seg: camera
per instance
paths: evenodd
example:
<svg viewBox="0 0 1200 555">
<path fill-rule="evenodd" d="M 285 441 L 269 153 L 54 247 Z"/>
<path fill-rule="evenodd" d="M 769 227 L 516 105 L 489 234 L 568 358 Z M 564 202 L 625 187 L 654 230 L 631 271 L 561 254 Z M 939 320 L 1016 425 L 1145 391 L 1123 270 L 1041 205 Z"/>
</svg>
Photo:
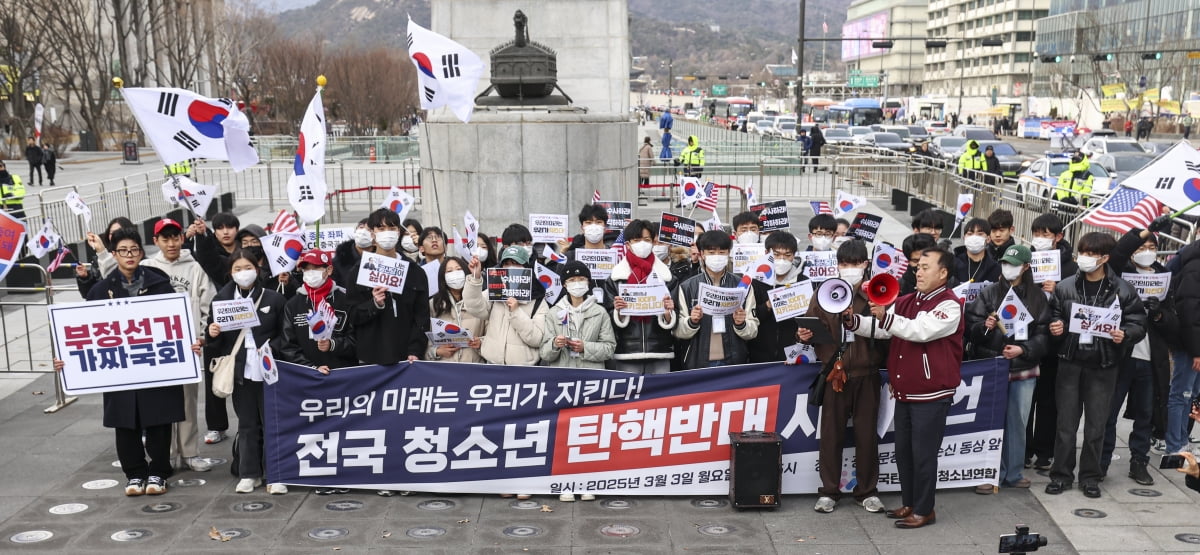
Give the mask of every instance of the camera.
<svg viewBox="0 0 1200 555">
<path fill-rule="evenodd" d="M 1028 525 L 1017 525 L 1015 528 L 1015 534 L 1002 535 L 999 540 L 999 553 L 1009 553 L 1018 554 L 1036 551 L 1041 547 L 1046 546 L 1048 542 L 1047 538 L 1035 533 L 1030 533 Z"/>
</svg>

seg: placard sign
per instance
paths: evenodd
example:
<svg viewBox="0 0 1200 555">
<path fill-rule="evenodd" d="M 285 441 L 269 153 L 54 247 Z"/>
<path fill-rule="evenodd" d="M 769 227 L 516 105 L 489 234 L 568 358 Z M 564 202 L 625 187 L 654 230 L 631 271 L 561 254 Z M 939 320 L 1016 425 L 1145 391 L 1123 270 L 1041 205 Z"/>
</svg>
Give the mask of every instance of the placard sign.
<svg viewBox="0 0 1200 555">
<path fill-rule="evenodd" d="M 613 267 L 618 263 L 618 253 L 611 249 L 575 249 L 574 260 L 580 262 L 587 266 L 594 281 L 599 281 L 607 279 L 611 274 Z"/>
<path fill-rule="evenodd" d="M 631 202 L 625 201 L 601 201 L 597 203 L 593 203 L 604 207 L 607 213 L 608 217 L 606 224 L 606 230 L 623 230 L 632 219 L 633 206 Z"/>
<path fill-rule="evenodd" d="M 532 292 L 533 270 L 526 268 L 508 268 L 494 267 L 486 270 L 486 287 L 489 301 L 498 302 L 503 302 L 511 297 L 523 302 L 532 300 Z"/>
<path fill-rule="evenodd" d="M 1119 307 L 1097 307 L 1073 302 L 1067 331 L 1084 336 L 1093 336 L 1111 339 L 1113 331 L 1120 329 L 1122 313 Z"/>
<path fill-rule="evenodd" d="M 760 233 L 766 233 L 786 229 L 790 227 L 786 201 L 781 200 L 755 205 L 748 209 L 759 218 Z"/>
<path fill-rule="evenodd" d="M 953 289 L 953 292 L 963 300 L 964 304 L 968 304 L 975 301 L 984 288 L 994 283 L 990 281 L 983 281 L 981 282 L 969 282 L 961 284 Z"/>
<path fill-rule="evenodd" d="M 534 243 L 548 243 L 553 244 L 560 239 L 568 238 L 568 233 L 569 219 L 567 215 L 557 214 L 529 214 L 529 229 Z"/>
<path fill-rule="evenodd" d="M 385 286 L 390 292 L 402 293 L 407 272 L 412 264 L 401 257 L 393 258 L 363 251 L 356 284 L 372 288 L 379 286 Z"/>
<path fill-rule="evenodd" d="M 858 212 L 853 221 L 849 230 L 852 235 L 861 239 L 868 243 L 873 243 L 883 221 L 883 217 L 862 212 Z"/>
<path fill-rule="evenodd" d="M 749 288 L 721 288 L 702 283 L 699 284 L 698 301 L 704 314 L 712 316 L 724 316 L 733 314 L 737 309 L 743 306 Z"/>
<path fill-rule="evenodd" d="M 306 245 L 310 248 L 333 252 L 340 244 L 353 238 L 354 227 L 331 227 L 321 226 L 319 238 L 316 229 L 307 229 L 304 234 L 304 240 Z"/>
<path fill-rule="evenodd" d="M 822 282 L 829 279 L 838 277 L 837 253 L 834 251 L 809 251 L 807 252 L 797 253 L 803 255 L 804 259 L 802 270 L 807 277 L 812 280 L 818 282 Z"/>
<path fill-rule="evenodd" d="M 1033 279 L 1034 283 L 1042 283 L 1046 281 L 1056 282 L 1061 281 L 1060 251 L 1056 249 L 1041 251 L 1033 251 L 1030 264 L 1033 275 Z"/>
<path fill-rule="evenodd" d="M 730 253 L 730 259 L 734 272 L 740 274 L 744 274 L 754 262 L 765 255 L 765 245 L 761 243 L 751 243 L 745 244 L 739 243 L 735 243 Z"/>
<path fill-rule="evenodd" d="M 669 296 L 669 292 L 661 283 L 656 285 L 644 284 L 621 284 L 617 295 L 624 300 L 627 305 L 621 312 L 621 316 L 657 316 L 664 313 L 663 297 Z"/>
<path fill-rule="evenodd" d="M 777 322 L 796 317 L 806 314 L 813 295 L 813 281 L 807 280 L 784 287 L 773 288 L 768 291 L 771 307 Z"/>
<path fill-rule="evenodd" d="M 259 325 L 259 320 L 255 306 L 255 300 L 250 297 L 230 300 L 220 301 L 212 300 L 212 314 L 214 323 L 219 324 L 221 331 L 229 331 L 255 327 Z"/>
<path fill-rule="evenodd" d="M 185 293 L 170 294 L 70 303 L 56 303 L 48 307 L 51 334 L 57 356 L 63 360 L 62 384 L 64 393 L 70 395 L 130 390 L 196 383 L 202 380 L 201 362 L 191 349 L 194 328 L 191 301 Z"/>
<path fill-rule="evenodd" d="M 686 217 L 664 212 L 661 216 L 658 241 L 660 242 L 678 246 L 689 247 L 694 244 L 696 237 L 696 220 Z"/>
<path fill-rule="evenodd" d="M 1128 282 L 1137 289 L 1140 298 L 1143 300 L 1153 297 L 1160 300 L 1164 300 L 1168 291 L 1172 275 L 1171 272 L 1159 273 L 1146 273 L 1127 272 L 1121 274 L 1122 279 Z"/>
</svg>

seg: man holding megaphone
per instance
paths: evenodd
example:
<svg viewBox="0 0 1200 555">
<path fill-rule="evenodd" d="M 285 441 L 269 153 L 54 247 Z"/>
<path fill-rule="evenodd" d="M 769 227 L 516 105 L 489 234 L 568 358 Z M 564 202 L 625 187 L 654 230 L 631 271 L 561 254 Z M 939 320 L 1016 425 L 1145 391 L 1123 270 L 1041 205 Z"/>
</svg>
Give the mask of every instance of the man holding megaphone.
<svg viewBox="0 0 1200 555">
<path fill-rule="evenodd" d="M 905 529 L 918 528 L 935 522 L 934 497 L 937 480 L 938 451 L 941 446 L 948 412 L 961 377 L 964 323 L 962 300 L 946 286 L 954 264 L 954 256 L 944 248 L 936 247 L 924 251 L 917 264 L 917 291 L 897 299 L 891 306 L 870 302 L 870 316 L 851 315 L 844 318 L 845 326 L 859 336 L 891 339 L 887 363 L 891 393 L 896 402 L 894 417 L 897 466 L 901 485 L 903 507 L 887 511 L 887 517 L 897 519 L 895 526 Z M 869 290 L 869 296 L 881 301 L 890 300 L 891 294 L 882 280 Z"/>
</svg>

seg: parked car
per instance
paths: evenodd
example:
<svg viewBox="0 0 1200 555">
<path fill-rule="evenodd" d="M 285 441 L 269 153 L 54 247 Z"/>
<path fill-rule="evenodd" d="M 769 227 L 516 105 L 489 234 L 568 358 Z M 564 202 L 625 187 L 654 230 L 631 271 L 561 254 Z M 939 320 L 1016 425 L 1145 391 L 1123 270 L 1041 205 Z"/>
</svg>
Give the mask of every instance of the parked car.
<svg viewBox="0 0 1200 555">
<path fill-rule="evenodd" d="M 1091 159 L 1091 164 L 1103 167 L 1110 175 L 1114 188 L 1121 181 L 1150 163 L 1157 156 L 1147 153 L 1131 153 L 1119 152 L 1096 156 Z"/>
<path fill-rule="evenodd" d="M 1066 171 L 1070 162 L 1069 155 L 1058 154 L 1042 157 L 1034 160 L 1019 174 L 1016 193 L 1019 200 L 1023 204 L 1037 200 L 1036 209 L 1043 210 L 1050 206 L 1048 201 L 1053 198 L 1059 175 Z M 1092 197 L 1105 196 L 1111 188 L 1112 178 L 1100 164 L 1092 162 L 1090 166 L 1090 172 L 1093 176 Z"/>
<path fill-rule="evenodd" d="M 828 144 L 832 144 L 847 145 L 852 143 L 854 137 L 847 129 L 837 128 L 831 128 L 823 131 L 824 138 Z"/>
<path fill-rule="evenodd" d="M 932 136 L 936 136 L 940 135 L 949 134 L 951 130 L 948 123 L 944 121 L 932 120 L 925 120 L 917 123 L 921 126 Z"/>
<path fill-rule="evenodd" d="M 905 126 L 909 132 L 911 142 L 916 143 L 925 142 L 931 140 L 932 136 L 930 132 L 926 128 L 919 125 L 910 125 Z"/>
<path fill-rule="evenodd" d="M 956 161 L 961 151 L 964 147 L 968 139 L 949 135 L 941 135 L 934 138 L 930 146 L 930 151 L 937 157 L 945 161 L 950 162 Z"/>
<path fill-rule="evenodd" d="M 699 120 L 700 116 L 700 111 L 692 109 L 694 110 L 688 110 L 685 115 L 685 120 Z"/>
<path fill-rule="evenodd" d="M 848 129 L 852 136 L 857 137 L 870 133 L 874 132 L 870 127 L 864 126 L 853 126 Z"/>
<path fill-rule="evenodd" d="M 855 144 L 862 146 L 878 148 L 898 152 L 909 152 L 912 146 L 903 140 L 900 136 L 895 133 L 885 132 L 876 132 L 857 137 L 855 139 Z"/>
<path fill-rule="evenodd" d="M 757 123 L 769 117 L 761 112 L 756 111 L 747 114 L 747 133 L 757 133 Z"/>
<path fill-rule="evenodd" d="M 978 141 L 980 152 L 984 152 L 988 146 L 992 147 L 1000 164 L 1001 174 L 1006 177 L 1016 177 L 1020 172 L 1024 161 L 1019 152 L 1011 145 L 1002 141 Z"/>
<path fill-rule="evenodd" d="M 1141 142 L 1142 147 L 1147 153 L 1155 155 L 1161 154 L 1175 145 L 1173 143 L 1151 142 Z"/>
<path fill-rule="evenodd" d="M 911 133 L 907 126 L 893 125 L 883 125 L 881 131 L 882 132 L 893 133 L 899 136 L 902 140 L 911 144 L 912 140 Z"/>
<path fill-rule="evenodd" d="M 789 116 L 778 116 L 775 120 L 768 134 L 774 137 L 789 140 L 794 140 L 796 135 L 796 118 Z"/>
<path fill-rule="evenodd" d="M 1080 150 L 1090 156 L 1095 156 L 1120 152 L 1139 153 L 1147 153 L 1141 144 L 1132 139 L 1111 137 L 1098 137 L 1089 139 L 1085 142 Z"/>
</svg>

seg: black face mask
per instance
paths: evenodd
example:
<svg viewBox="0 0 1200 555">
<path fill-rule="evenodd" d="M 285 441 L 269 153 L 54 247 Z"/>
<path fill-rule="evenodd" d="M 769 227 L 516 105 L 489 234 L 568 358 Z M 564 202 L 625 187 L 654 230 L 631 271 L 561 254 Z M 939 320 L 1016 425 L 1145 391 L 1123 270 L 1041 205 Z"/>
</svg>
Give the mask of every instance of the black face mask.
<svg viewBox="0 0 1200 555">
<path fill-rule="evenodd" d="M 265 261 L 265 256 L 264 249 L 260 246 L 249 246 L 242 249 L 251 253 L 261 262 Z"/>
</svg>

